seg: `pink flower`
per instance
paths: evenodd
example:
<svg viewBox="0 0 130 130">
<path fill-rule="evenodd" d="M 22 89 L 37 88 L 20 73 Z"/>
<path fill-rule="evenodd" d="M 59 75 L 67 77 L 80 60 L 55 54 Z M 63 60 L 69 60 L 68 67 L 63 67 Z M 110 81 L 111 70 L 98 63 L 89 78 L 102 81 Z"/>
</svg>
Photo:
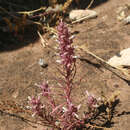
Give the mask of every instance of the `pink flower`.
<svg viewBox="0 0 130 130">
<path fill-rule="evenodd" d="M 32 98 L 30 101 L 30 102 L 32 106 L 32 110 L 34 114 L 35 116 L 36 114 L 40 116 L 42 113 L 43 105 L 40 100 L 40 97 L 37 98 L 33 97 Z"/>
<path fill-rule="evenodd" d="M 65 108 L 63 107 L 64 114 L 62 116 L 65 118 L 63 119 L 69 120 L 70 118 L 70 120 L 74 117 L 78 117 L 78 115 L 76 114 L 78 110 L 79 109 L 75 106 L 73 105 L 75 104 L 70 104 L 68 108 Z"/>
<path fill-rule="evenodd" d="M 87 101 L 88 107 L 93 109 L 94 108 L 98 107 L 97 102 L 97 100 L 95 96 L 88 93 L 88 91 L 86 91 L 86 93 L 88 97 L 87 96 Z"/>
<path fill-rule="evenodd" d="M 58 32 L 58 38 L 59 42 L 60 46 L 59 44 L 60 50 L 60 55 L 63 66 L 64 64 L 65 69 L 69 70 L 70 69 L 72 64 L 75 62 L 74 53 L 74 49 L 71 44 L 72 44 L 73 40 L 72 42 L 72 38 L 70 38 L 70 34 L 66 25 L 64 25 L 66 24 L 61 21 L 63 20 L 61 20 L 57 28 Z"/>
<path fill-rule="evenodd" d="M 42 85 L 40 85 L 40 87 L 42 90 L 42 95 L 44 96 L 48 96 L 49 92 L 50 94 L 50 90 L 48 84 L 48 83 L 42 83 Z"/>
</svg>

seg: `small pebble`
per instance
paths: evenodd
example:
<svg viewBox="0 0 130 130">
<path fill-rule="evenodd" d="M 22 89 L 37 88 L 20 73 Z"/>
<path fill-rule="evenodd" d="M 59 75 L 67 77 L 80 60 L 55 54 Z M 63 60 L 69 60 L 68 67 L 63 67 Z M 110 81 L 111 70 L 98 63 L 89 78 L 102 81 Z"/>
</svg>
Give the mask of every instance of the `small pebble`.
<svg viewBox="0 0 130 130">
<path fill-rule="evenodd" d="M 45 68 L 49 65 L 43 60 L 45 59 L 40 58 L 38 63 L 41 67 Z"/>
<path fill-rule="evenodd" d="M 130 22 L 130 16 L 127 17 L 123 20 L 124 24 L 129 24 Z"/>
</svg>

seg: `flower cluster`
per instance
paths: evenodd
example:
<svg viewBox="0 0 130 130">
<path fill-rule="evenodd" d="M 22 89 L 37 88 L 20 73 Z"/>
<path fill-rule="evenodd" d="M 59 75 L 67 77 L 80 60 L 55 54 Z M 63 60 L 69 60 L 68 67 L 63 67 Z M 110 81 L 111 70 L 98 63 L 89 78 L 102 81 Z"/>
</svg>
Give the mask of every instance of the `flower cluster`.
<svg viewBox="0 0 130 130">
<path fill-rule="evenodd" d="M 70 34 L 67 27 L 65 23 L 61 20 L 57 28 L 58 34 L 59 47 L 60 51 L 61 63 L 62 64 L 65 71 L 63 75 L 65 79 L 66 84 L 64 88 L 64 92 L 66 100 L 68 105 L 71 104 L 71 96 L 70 98 L 72 87 L 72 78 L 74 78 L 74 74 L 72 77 L 72 75 L 75 69 L 74 66 L 75 68 L 75 64 L 76 60 L 74 56 L 74 47 L 72 45 L 73 40 L 72 39 L 70 36 Z"/>
<path fill-rule="evenodd" d="M 58 37 L 60 52 L 61 62 L 65 67 L 65 69 L 70 69 L 73 62 L 75 62 L 74 53 L 74 49 L 71 44 L 72 44 L 73 41 L 71 37 L 70 39 L 70 35 L 67 27 L 63 21 L 62 23 L 62 19 L 57 28 L 58 32 Z"/>
<path fill-rule="evenodd" d="M 40 100 L 40 97 L 37 98 L 33 97 L 30 99 L 30 104 L 33 106 L 31 108 L 33 113 L 33 117 L 35 115 L 41 116 L 42 114 L 42 110 L 44 106 L 43 105 Z"/>
<path fill-rule="evenodd" d="M 74 123 L 75 124 L 76 122 L 76 125 L 81 124 L 81 120 L 80 122 L 79 117 L 77 113 L 79 108 L 79 106 L 75 106 L 74 104 L 69 104 L 68 108 L 63 107 L 63 115 L 61 116 L 61 120 L 63 127 L 63 129 L 67 130 L 66 129 L 70 130 L 74 127 L 73 124 Z"/>
<path fill-rule="evenodd" d="M 42 118 L 45 118 L 46 120 L 46 124 L 62 130 L 71 130 L 75 128 L 86 127 L 84 123 L 87 121 L 89 121 L 96 111 L 96 109 L 98 106 L 99 105 L 98 100 L 94 95 L 88 93 L 88 91 L 86 91 L 87 97 L 87 104 L 89 112 L 84 113 L 84 117 L 83 118 L 79 116 L 80 111 L 79 111 L 81 104 L 77 106 L 75 104 L 74 106 L 72 95 L 73 83 L 73 79 L 75 75 L 76 70 L 76 66 L 75 64 L 76 60 L 74 54 L 74 48 L 72 45 L 73 40 L 72 39 L 70 36 L 70 34 L 67 27 L 65 23 L 61 20 L 57 28 L 58 34 L 59 47 L 60 51 L 61 63 L 63 66 L 63 71 L 64 72 L 60 71 L 63 76 L 64 83 L 61 88 L 63 93 L 59 95 L 61 95 L 65 100 L 62 100 L 65 102 L 59 103 L 61 104 L 57 103 L 54 97 L 55 96 L 53 92 L 48 84 L 48 82 L 44 82 L 40 85 L 36 85 L 41 88 L 41 93 L 40 95 L 44 96 L 46 100 L 44 102 L 44 106 L 42 102 L 41 104 L 40 97 L 36 98 L 34 97 L 29 101 L 31 101 L 32 109 L 33 113 L 36 114 Z"/>
<path fill-rule="evenodd" d="M 50 92 L 50 90 L 48 84 L 49 83 L 43 83 L 38 87 L 40 87 L 42 91 L 42 95 L 44 96 L 48 96 Z"/>
<path fill-rule="evenodd" d="M 42 96 L 43 96 L 47 98 L 48 99 L 48 103 L 52 106 L 52 109 L 55 109 L 55 103 L 53 97 L 51 96 L 51 92 L 50 88 L 48 84 L 48 82 L 44 82 L 40 85 L 38 86 L 41 88 L 42 94 L 41 92 Z"/>
<path fill-rule="evenodd" d="M 72 104 L 70 104 L 68 109 L 63 107 L 64 113 L 62 116 L 65 118 L 69 118 L 68 117 L 72 118 L 72 116 L 77 116 L 76 113 L 78 110 L 78 108 Z"/>
<path fill-rule="evenodd" d="M 87 100 L 87 104 L 89 109 L 93 110 L 98 107 L 98 100 L 100 100 L 100 97 L 99 99 L 95 99 L 97 98 L 93 95 L 88 93 L 88 91 L 86 91 L 87 97 L 88 95 Z"/>
</svg>

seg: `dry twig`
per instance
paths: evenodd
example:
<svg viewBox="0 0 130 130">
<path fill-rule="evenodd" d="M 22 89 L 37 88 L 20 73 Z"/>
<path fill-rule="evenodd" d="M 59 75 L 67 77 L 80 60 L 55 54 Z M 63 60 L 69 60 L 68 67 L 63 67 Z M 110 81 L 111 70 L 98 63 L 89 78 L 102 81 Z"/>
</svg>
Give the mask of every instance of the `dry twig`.
<svg viewBox="0 0 130 130">
<path fill-rule="evenodd" d="M 91 7 L 94 1 L 95 0 L 91 0 L 91 1 L 87 8 L 88 9 Z"/>
<path fill-rule="evenodd" d="M 8 12 L 7 10 L 1 7 L 0 6 L 0 10 L 3 12 L 16 19 L 21 20 L 21 18 L 17 16 L 13 13 Z M 26 19 L 26 23 L 27 25 L 36 24 L 41 26 L 43 25 L 39 22 L 35 22 L 31 20 Z"/>
<path fill-rule="evenodd" d="M 46 8 L 47 7 L 42 7 L 40 8 L 35 10 L 29 11 L 24 11 L 18 12 L 16 13 L 23 14 L 29 15 L 37 12 L 43 10 L 43 12 Z"/>
<path fill-rule="evenodd" d="M 110 71 L 122 79 L 128 81 L 130 81 L 130 75 L 126 73 L 126 72 L 119 68 L 112 66 L 109 64 L 104 60 L 93 53 L 88 50 L 86 46 L 85 48 L 85 45 L 81 46 L 78 48 L 84 51 L 90 55 L 98 61 L 102 66 Z M 80 57 L 80 59 L 84 59 L 86 58 Z"/>
<path fill-rule="evenodd" d="M 38 34 L 41 40 L 41 45 L 42 43 L 43 49 L 46 45 L 46 42 L 43 38 L 39 31 L 37 31 Z"/>
</svg>

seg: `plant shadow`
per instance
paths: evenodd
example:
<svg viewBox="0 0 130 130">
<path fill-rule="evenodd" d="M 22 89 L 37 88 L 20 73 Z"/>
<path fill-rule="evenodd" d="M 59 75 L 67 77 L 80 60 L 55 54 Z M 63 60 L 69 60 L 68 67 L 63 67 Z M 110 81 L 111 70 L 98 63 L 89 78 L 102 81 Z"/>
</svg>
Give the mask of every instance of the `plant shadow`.
<svg viewBox="0 0 130 130">
<path fill-rule="evenodd" d="M 78 5 L 78 8 L 83 9 L 87 8 L 90 4 L 91 4 L 90 8 L 95 8 L 95 7 L 100 5 L 108 1 L 109 0 L 80 0 L 77 2 L 73 1 L 73 6 L 77 7 Z M 93 3 L 91 3 L 91 2 L 92 2 Z"/>
<path fill-rule="evenodd" d="M 37 29 L 37 27 L 33 26 L 28 26 L 22 34 L 21 32 L 15 36 L 15 34 L 13 33 L 8 32 L 4 32 L 0 30 L 0 53 L 3 52 L 7 51 L 11 51 L 16 50 L 29 45 L 30 44 L 34 44 L 38 38 Z"/>
<path fill-rule="evenodd" d="M 75 129 L 78 130 L 94 130 L 92 129 L 97 130 L 103 130 L 105 128 L 112 128 L 114 124 L 115 123 L 111 120 L 115 117 L 116 111 L 115 109 L 116 107 L 119 103 L 119 99 L 116 99 L 113 103 L 111 109 L 110 107 L 111 114 L 109 120 L 108 117 L 108 112 L 107 114 L 106 110 L 108 107 L 109 106 L 102 104 L 100 107 L 99 105 L 98 112 L 92 119 L 88 120 L 85 122 L 86 126 L 91 126 L 87 128 L 84 127 Z"/>
</svg>

